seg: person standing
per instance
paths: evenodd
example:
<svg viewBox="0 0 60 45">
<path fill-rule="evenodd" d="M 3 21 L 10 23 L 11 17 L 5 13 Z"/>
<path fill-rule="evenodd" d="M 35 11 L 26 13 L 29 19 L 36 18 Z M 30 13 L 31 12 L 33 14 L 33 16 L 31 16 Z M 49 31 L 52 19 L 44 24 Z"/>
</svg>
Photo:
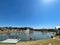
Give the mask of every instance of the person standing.
<svg viewBox="0 0 60 45">
<path fill-rule="evenodd" d="M 30 40 L 32 40 L 32 36 L 30 36 Z"/>
</svg>

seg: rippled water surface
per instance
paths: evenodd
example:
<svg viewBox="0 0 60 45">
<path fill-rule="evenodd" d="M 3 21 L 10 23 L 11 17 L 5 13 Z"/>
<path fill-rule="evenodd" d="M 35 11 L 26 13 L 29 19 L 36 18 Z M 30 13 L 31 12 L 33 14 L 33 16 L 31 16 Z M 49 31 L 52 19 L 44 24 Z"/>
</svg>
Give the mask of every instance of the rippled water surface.
<svg viewBox="0 0 60 45">
<path fill-rule="evenodd" d="M 23 32 L 14 32 L 6 34 L 0 34 L 0 41 L 7 39 L 21 39 L 21 41 L 25 41 L 30 40 L 31 37 L 33 41 L 34 40 L 38 40 L 51 38 L 51 34 L 47 32 L 43 32 L 35 31 L 30 32 L 27 31 Z"/>
</svg>

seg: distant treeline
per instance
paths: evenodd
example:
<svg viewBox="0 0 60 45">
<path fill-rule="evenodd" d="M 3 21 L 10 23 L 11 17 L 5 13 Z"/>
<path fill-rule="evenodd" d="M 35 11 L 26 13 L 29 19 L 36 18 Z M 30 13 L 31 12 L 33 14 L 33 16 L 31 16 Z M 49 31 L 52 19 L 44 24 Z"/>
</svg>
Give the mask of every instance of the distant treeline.
<svg viewBox="0 0 60 45">
<path fill-rule="evenodd" d="M 11 29 L 9 30 L 14 29 L 26 30 L 28 29 L 33 30 L 33 28 L 27 27 L 0 27 L 0 31 L 2 29 Z"/>
<path fill-rule="evenodd" d="M 30 29 L 28 30 L 40 31 L 45 31 L 56 32 L 56 30 L 54 29 L 34 29 L 30 27 L 0 27 L 0 30 L 4 30 L 9 29 L 10 30 L 14 29 L 25 30 Z"/>
<path fill-rule="evenodd" d="M 55 32 L 58 30 L 54 29 L 33 29 L 36 31 L 44 31 Z"/>
</svg>

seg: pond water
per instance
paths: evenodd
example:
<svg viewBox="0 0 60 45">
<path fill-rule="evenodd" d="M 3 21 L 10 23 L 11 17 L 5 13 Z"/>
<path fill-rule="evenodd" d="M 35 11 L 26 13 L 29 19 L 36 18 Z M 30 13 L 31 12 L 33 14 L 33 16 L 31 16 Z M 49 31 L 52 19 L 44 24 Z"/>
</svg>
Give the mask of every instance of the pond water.
<svg viewBox="0 0 60 45">
<path fill-rule="evenodd" d="M 30 40 L 31 37 L 32 39 L 33 40 L 39 40 L 51 38 L 51 35 L 53 35 L 48 32 L 44 32 L 34 31 L 30 32 L 26 31 L 24 32 L 13 32 L 5 34 L 0 34 L 0 41 L 2 41 L 6 39 L 21 39 L 21 41 L 26 41 Z"/>
</svg>

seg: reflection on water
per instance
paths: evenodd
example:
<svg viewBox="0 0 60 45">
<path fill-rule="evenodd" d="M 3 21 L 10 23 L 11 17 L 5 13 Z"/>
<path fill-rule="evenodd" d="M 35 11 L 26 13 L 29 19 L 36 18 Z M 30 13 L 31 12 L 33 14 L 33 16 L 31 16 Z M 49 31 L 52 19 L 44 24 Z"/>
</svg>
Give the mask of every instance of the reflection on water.
<svg viewBox="0 0 60 45">
<path fill-rule="evenodd" d="M 24 32 L 13 32 L 6 34 L 0 34 L 0 41 L 10 38 L 11 39 L 21 39 L 23 41 L 30 40 L 30 35 L 32 38 L 32 40 L 37 40 L 42 39 L 46 39 L 51 37 L 51 34 L 47 32 L 48 33 L 44 32 L 40 32 L 36 31 L 30 32 L 27 30 L 27 33 L 26 31 Z"/>
</svg>

